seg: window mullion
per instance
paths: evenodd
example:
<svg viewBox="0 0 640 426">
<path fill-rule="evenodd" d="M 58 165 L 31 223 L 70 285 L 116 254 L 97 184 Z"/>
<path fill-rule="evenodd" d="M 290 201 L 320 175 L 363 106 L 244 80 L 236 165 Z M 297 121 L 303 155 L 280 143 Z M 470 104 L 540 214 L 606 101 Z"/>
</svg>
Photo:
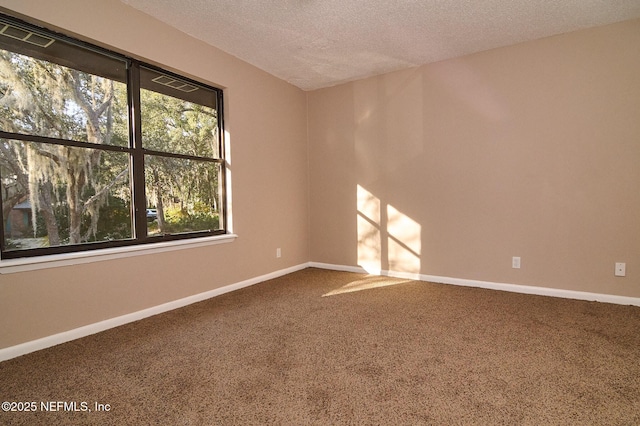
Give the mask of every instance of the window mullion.
<svg viewBox="0 0 640 426">
<path fill-rule="evenodd" d="M 128 71 L 129 108 L 130 124 L 130 141 L 133 152 L 131 159 L 131 169 L 132 197 L 133 201 L 132 210 L 133 223 L 136 239 L 142 239 L 147 237 L 146 214 L 145 175 L 144 174 L 144 154 L 142 144 L 141 119 L 140 84 L 140 69 L 139 64 L 135 61 L 131 61 Z"/>
<path fill-rule="evenodd" d="M 223 100 L 222 93 L 221 91 L 217 93 L 216 104 L 218 120 L 218 150 L 220 158 L 222 159 L 220 172 L 220 176 L 218 184 L 222 202 L 221 202 L 219 215 L 221 228 L 226 229 L 227 225 L 228 217 L 227 218 L 228 211 L 226 202 L 227 198 L 227 184 L 226 180 L 227 176 L 226 171 L 226 159 L 225 144 L 224 123 Z"/>
</svg>

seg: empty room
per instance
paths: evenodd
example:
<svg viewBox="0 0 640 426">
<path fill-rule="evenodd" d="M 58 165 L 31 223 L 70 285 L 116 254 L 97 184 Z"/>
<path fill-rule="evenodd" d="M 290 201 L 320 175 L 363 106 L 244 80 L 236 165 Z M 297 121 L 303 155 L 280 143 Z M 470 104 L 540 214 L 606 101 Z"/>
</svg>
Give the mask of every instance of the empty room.
<svg viewBox="0 0 640 426">
<path fill-rule="evenodd" d="M 214 0 L 0 0 L 0 178 L 3 223 L 0 239 L 0 424 L 185 424 L 640 424 L 640 1 L 356 1 L 285 0 L 273 2 Z"/>
</svg>

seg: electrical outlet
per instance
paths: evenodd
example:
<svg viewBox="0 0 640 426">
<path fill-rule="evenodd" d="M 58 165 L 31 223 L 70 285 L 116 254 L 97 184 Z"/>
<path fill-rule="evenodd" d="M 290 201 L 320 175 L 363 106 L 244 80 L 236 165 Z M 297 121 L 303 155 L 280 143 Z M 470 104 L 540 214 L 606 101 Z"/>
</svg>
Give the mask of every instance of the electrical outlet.
<svg viewBox="0 0 640 426">
<path fill-rule="evenodd" d="M 281 258 L 281 248 L 277 248 L 276 251 L 276 256 L 277 258 Z"/>
<path fill-rule="evenodd" d="M 623 277 L 626 276 L 626 263 L 615 263 L 615 276 Z"/>
<path fill-rule="evenodd" d="M 512 257 L 512 268 L 517 269 L 519 269 L 521 266 L 521 258 L 519 257 Z"/>
</svg>

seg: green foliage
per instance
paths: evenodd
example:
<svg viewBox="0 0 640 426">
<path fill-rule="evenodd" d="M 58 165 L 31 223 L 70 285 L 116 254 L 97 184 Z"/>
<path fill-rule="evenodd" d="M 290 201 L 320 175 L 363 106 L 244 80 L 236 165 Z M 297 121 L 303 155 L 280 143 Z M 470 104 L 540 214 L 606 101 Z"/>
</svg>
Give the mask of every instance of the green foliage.
<svg viewBox="0 0 640 426">
<path fill-rule="evenodd" d="M 142 133 L 143 147 L 158 151 L 178 153 L 213 158 L 219 155 L 217 148 L 217 110 L 148 90 L 141 90 Z M 183 203 L 202 203 L 215 206 L 218 199 L 218 166 L 214 163 L 158 156 L 146 156 L 145 161 L 145 170 L 147 201 L 155 205 L 176 199 Z"/>
<path fill-rule="evenodd" d="M 100 210 L 97 231 L 92 240 L 96 241 L 126 239 L 132 237 L 130 206 L 127 202 L 118 197 L 109 196 L 107 203 Z"/>
<path fill-rule="evenodd" d="M 131 227 L 130 208 L 129 203 L 118 197 L 108 195 L 106 203 L 99 210 L 96 231 L 92 232 L 91 216 L 87 215 L 83 215 L 80 233 L 84 236 L 83 242 L 90 242 L 131 238 L 132 234 Z M 69 209 L 67 204 L 63 202 L 53 206 L 53 210 L 58 227 L 60 239 L 60 244 L 69 244 Z M 47 237 L 47 230 L 42 215 L 37 215 L 36 238 L 40 238 Z"/>
<path fill-rule="evenodd" d="M 6 249 L 10 250 L 19 249 L 20 247 L 21 246 L 14 241 L 10 239 L 8 239 L 5 241 L 5 245 Z"/>
<path fill-rule="evenodd" d="M 174 216 L 167 220 L 166 227 L 166 232 L 174 233 L 199 231 L 208 230 L 215 230 L 219 228 L 219 215 L 215 214 L 216 215 L 205 214 L 199 213 L 201 214 L 189 214 Z"/>
<path fill-rule="evenodd" d="M 178 207 L 167 208 L 165 218 L 165 232 L 173 233 L 184 232 L 189 232 L 207 230 L 215 230 L 219 228 L 219 215 L 214 212 L 212 208 L 202 203 L 197 203 L 190 209 Z"/>
</svg>

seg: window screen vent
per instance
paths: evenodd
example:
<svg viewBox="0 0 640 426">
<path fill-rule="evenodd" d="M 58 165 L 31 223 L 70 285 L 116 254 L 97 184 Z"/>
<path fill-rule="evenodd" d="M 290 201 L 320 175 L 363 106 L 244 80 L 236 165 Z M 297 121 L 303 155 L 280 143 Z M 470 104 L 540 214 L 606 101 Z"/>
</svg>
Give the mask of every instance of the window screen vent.
<svg viewBox="0 0 640 426">
<path fill-rule="evenodd" d="M 48 37 L 10 25 L 4 24 L 0 30 L 0 34 L 4 35 L 11 38 L 16 39 L 36 45 L 45 48 L 51 45 L 55 40 L 52 38 Z"/>
<path fill-rule="evenodd" d="M 157 83 L 171 87 L 175 89 L 180 90 L 184 92 L 192 92 L 198 90 L 198 87 L 185 82 L 166 75 L 162 75 L 151 80 Z"/>
</svg>

